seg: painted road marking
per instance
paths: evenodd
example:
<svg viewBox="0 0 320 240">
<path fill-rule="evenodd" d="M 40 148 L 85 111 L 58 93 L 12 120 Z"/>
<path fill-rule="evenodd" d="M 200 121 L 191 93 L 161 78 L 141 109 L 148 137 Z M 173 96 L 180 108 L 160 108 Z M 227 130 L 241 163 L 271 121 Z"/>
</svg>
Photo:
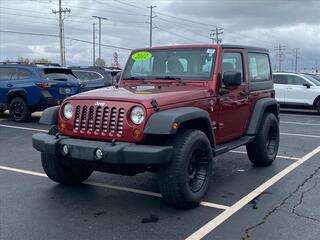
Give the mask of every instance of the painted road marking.
<svg viewBox="0 0 320 240">
<path fill-rule="evenodd" d="M 43 132 L 48 132 L 48 130 L 34 128 L 22 127 L 10 125 L 6 125 L 0 124 L 0 127 L 10 128 L 24 130 L 34 131 Z"/>
<path fill-rule="evenodd" d="M 298 160 L 294 162 L 286 168 L 280 172 L 258 187 L 253 191 L 247 195 L 230 207 L 206 224 L 191 235 L 185 239 L 187 240 L 199 240 L 201 239 L 220 225 L 245 206 L 251 201 L 257 197 L 266 190 L 284 177 L 305 162 L 320 152 L 320 146 L 311 152 L 307 154 Z"/>
<path fill-rule="evenodd" d="M 297 122 L 283 121 L 280 120 L 280 125 L 282 123 L 289 124 L 304 125 L 316 126 L 320 126 L 320 124 L 312 123 L 305 123 Z"/>
<path fill-rule="evenodd" d="M 320 138 L 320 136 L 318 135 L 309 135 L 301 134 L 287 133 L 280 133 L 280 135 L 291 136 L 305 137 L 314 138 Z"/>
<path fill-rule="evenodd" d="M 294 160 L 298 160 L 301 158 L 295 157 L 285 156 L 281 155 L 277 155 L 276 158 L 287 159 Z M 233 150 L 229 152 L 235 153 L 246 154 L 247 156 L 247 152 L 245 151 L 244 151 Z"/>
<path fill-rule="evenodd" d="M 162 198 L 162 195 L 159 193 L 148 191 L 131 188 L 130 188 L 102 183 L 100 183 L 89 181 L 84 181 L 83 184 L 100 187 L 116 190 L 133 193 L 150 196 Z M 0 165 L 0 169 L 3 170 L 8 171 L 25 174 L 35 176 L 48 178 L 46 174 L 38 172 L 21 169 L 8 167 Z M 229 208 L 229 206 L 207 202 L 201 202 L 200 205 L 212 208 L 220 209 L 225 210 Z"/>
</svg>

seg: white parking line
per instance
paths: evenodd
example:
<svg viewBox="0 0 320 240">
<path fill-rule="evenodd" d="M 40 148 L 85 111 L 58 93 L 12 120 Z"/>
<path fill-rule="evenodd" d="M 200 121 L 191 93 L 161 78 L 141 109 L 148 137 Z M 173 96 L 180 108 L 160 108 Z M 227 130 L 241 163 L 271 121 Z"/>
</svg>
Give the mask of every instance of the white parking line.
<svg viewBox="0 0 320 240">
<path fill-rule="evenodd" d="M 0 127 L 10 128 L 17 129 L 26 130 L 33 131 L 44 132 L 48 132 L 48 130 L 34 128 L 22 127 L 10 125 L 6 125 L 0 124 Z"/>
<path fill-rule="evenodd" d="M 294 162 L 286 168 L 258 187 L 253 191 L 247 195 L 230 207 L 224 211 L 205 225 L 185 239 L 188 240 L 199 240 L 201 239 L 216 228 L 225 221 L 245 206 L 251 201 L 257 197 L 266 190 L 285 176 L 291 172 L 305 162 L 320 152 L 320 146 L 311 152 L 307 154 L 297 161 Z"/>
<path fill-rule="evenodd" d="M 320 136 L 318 135 L 308 135 L 302 134 L 288 133 L 280 133 L 280 135 L 291 136 L 305 137 L 314 138 L 320 138 Z"/>
<path fill-rule="evenodd" d="M 285 159 L 295 160 L 299 160 L 301 158 L 296 157 L 292 157 L 288 156 L 277 155 L 276 157 L 278 158 Z M 233 150 L 229 152 L 235 153 L 246 154 L 248 153 L 244 151 L 243 151 Z"/>
<path fill-rule="evenodd" d="M 133 193 L 150 196 L 162 198 L 162 195 L 159 193 L 148 191 L 131 188 L 130 188 L 102 183 L 100 183 L 89 181 L 87 181 L 82 184 L 100 187 L 116 190 Z M 43 173 L 32 171 L 22 169 L 14 168 L 3 166 L 0 165 L 0 169 L 3 170 L 19 173 L 30 175 L 47 178 L 47 175 Z M 207 202 L 201 202 L 200 205 L 207 207 L 225 210 L 229 208 L 228 206 L 213 203 Z"/>
<path fill-rule="evenodd" d="M 297 122 L 283 121 L 280 120 L 280 125 L 281 123 L 290 124 L 302 125 L 313 126 L 320 126 L 320 124 L 312 123 L 305 123 Z"/>
</svg>

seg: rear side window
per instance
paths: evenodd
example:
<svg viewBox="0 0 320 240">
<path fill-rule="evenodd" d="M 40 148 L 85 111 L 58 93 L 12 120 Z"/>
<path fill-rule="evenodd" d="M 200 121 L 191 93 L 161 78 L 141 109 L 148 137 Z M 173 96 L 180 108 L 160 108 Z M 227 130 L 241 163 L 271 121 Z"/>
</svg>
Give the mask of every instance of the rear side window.
<svg viewBox="0 0 320 240">
<path fill-rule="evenodd" d="M 99 80 L 103 78 L 104 77 L 100 74 L 96 72 L 91 71 L 77 70 L 72 70 L 73 72 L 76 76 L 78 78 L 83 81 L 94 80 Z"/>
<path fill-rule="evenodd" d="M 267 54 L 259 53 L 249 53 L 248 55 L 249 75 L 249 79 L 252 83 L 253 82 L 267 81 L 271 79 L 271 70 L 268 56 Z"/>
<path fill-rule="evenodd" d="M 27 79 L 32 77 L 32 74 L 29 70 L 25 69 L 18 68 L 17 71 L 18 79 L 20 80 Z"/>
<path fill-rule="evenodd" d="M 273 75 L 273 79 L 275 84 L 288 84 L 288 76 L 286 75 Z"/>
<path fill-rule="evenodd" d="M 58 72 L 57 73 L 53 72 L 45 73 L 44 70 L 38 70 L 38 74 L 39 73 L 41 77 L 43 77 L 47 80 L 54 80 L 61 81 L 76 80 L 76 78 L 71 74 L 69 74 Z"/>
<path fill-rule="evenodd" d="M 1 81 L 15 80 L 17 76 L 16 73 L 17 72 L 15 67 L 0 67 L 0 81 L 3 80 Z"/>
</svg>

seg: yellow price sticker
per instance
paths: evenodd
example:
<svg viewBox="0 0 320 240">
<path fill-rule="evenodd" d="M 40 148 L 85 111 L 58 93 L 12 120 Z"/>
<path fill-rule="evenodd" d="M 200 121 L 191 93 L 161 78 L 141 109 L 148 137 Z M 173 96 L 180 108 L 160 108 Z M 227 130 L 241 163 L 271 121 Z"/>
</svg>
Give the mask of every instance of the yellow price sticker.
<svg viewBox="0 0 320 240">
<path fill-rule="evenodd" d="M 141 52 L 137 52 L 132 55 L 132 59 L 137 60 L 143 60 L 141 61 L 149 59 L 153 56 L 152 55 L 150 52 L 143 51 L 139 51 Z"/>
</svg>

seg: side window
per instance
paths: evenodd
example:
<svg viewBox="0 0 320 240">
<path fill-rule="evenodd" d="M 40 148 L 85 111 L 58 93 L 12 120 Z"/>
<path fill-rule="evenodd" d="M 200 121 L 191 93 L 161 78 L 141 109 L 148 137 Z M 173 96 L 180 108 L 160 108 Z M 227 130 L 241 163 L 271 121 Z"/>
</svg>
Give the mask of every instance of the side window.
<svg viewBox="0 0 320 240">
<path fill-rule="evenodd" d="M 99 73 L 95 72 L 89 72 L 90 78 L 90 80 L 98 80 L 103 78 Z"/>
<path fill-rule="evenodd" d="M 288 84 L 288 76 L 286 75 L 273 75 L 273 79 L 275 84 Z"/>
<path fill-rule="evenodd" d="M 32 77 L 32 74 L 29 70 L 25 69 L 19 69 L 21 68 L 17 69 L 17 73 L 19 81 L 20 80 L 27 79 Z"/>
<path fill-rule="evenodd" d="M 248 55 L 249 75 L 249 79 L 251 82 L 255 82 L 266 81 L 271 79 L 271 73 L 269 59 L 267 54 L 259 53 L 249 53 Z"/>
<path fill-rule="evenodd" d="M 243 80 L 243 66 L 241 53 L 230 52 L 226 52 L 223 54 L 222 67 L 222 77 L 224 73 L 228 71 L 233 71 L 240 72 L 242 77 L 242 82 Z"/>
<path fill-rule="evenodd" d="M 16 68 L 12 67 L 1 67 L 0 70 L 0 82 L 1 80 L 3 81 L 14 80 L 16 76 Z"/>
<path fill-rule="evenodd" d="M 303 83 L 306 83 L 306 81 L 300 77 L 299 76 L 289 75 L 288 76 L 288 84 L 293 85 L 301 85 L 302 87 Z"/>
</svg>

